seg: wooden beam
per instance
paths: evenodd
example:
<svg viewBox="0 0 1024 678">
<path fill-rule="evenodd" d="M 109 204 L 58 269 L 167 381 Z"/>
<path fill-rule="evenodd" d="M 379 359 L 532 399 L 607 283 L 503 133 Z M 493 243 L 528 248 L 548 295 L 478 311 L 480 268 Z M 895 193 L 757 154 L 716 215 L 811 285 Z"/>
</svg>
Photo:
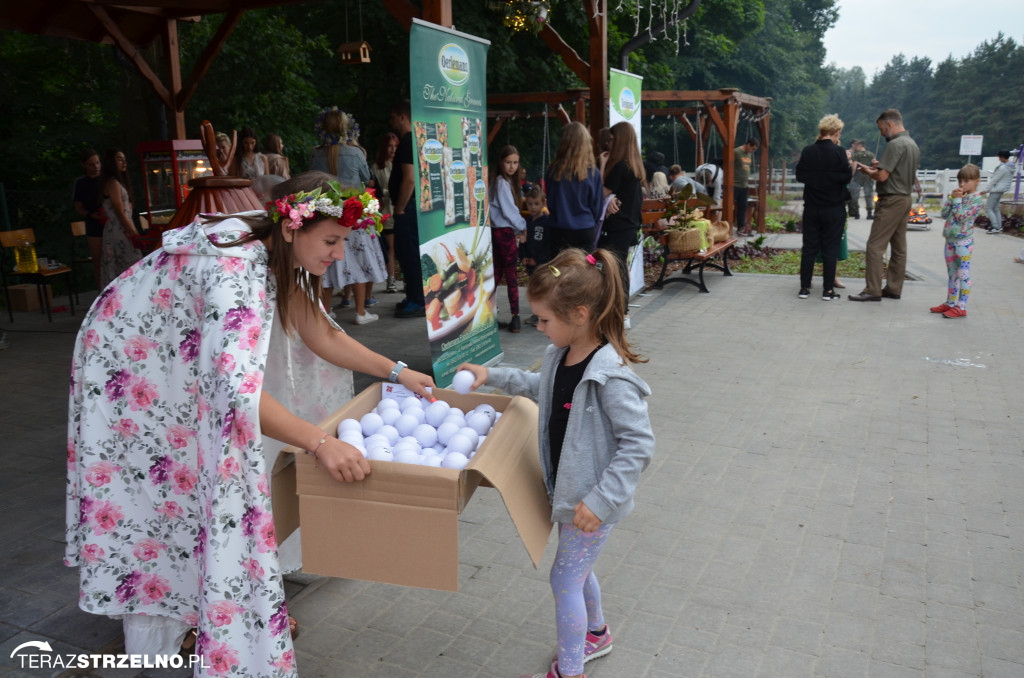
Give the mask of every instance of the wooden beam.
<svg viewBox="0 0 1024 678">
<path fill-rule="evenodd" d="M 736 136 L 739 114 L 739 105 L 731 98 L 724 101 L 722 116 L 718 119 L 724 123 L 724 131 L 722 135 L 724 147 L 723 152 L 723 214 L 726 215 L 731 224 L 737 228 L 734 195 L 734 149 L 737 144 Z"/>
<path fill-rule="evenodd" d="M 420 10 L 407 0 L 382 0 L 384 7 L 401 26 L 406 32 L 410 32 L 413 18 L 420 18 Z"/>
<path fill-rule="evenodd" d="M 87 3 L 86 5 L 114 43 L 132 62 L 143 76 L 150 84 L 169 110 L 175 110 L 173 97 L 171 93 L 140 54 L 133 44 L 122 32 L 103 7 Z"/>
<path fill-rule="evenodd" d="M 590 78 L 588 82 L 590 93 L 590 113 L 589 130 L 596 145 L 600 130 L 608 126 L 609 106 L 607 21 L 608 13 L 608 0 L 584 0 L 584 8 L 590 15 L 589 23 L 590 31 Z"/>
<path fill-rule="evenodd" d="M 452 28 L 452 11 L 451 0 L 423 0 L 422 20 L 447 28 Z"/>
<path fill-rule="evenodd" d="M 243 16 L 244 10 L 233 10 L 225 16 L 214 35 L 204 49 L 188 77 L 175 95 L 177 109 L 183 111 L 196 90 L 200 82 L 205 76 L 211 66 L 213 61 L 223 47 L 226 41 Z"/>
<path fill-rule="evenodd" d="M 499 116 L 494 125 L 490 129 L 488 133 L 487 142 L 488 146 L 492 143 L 498 132 L 503 125 L 505 118 Z"/>
<path fill-rule="evenodd" d="M 761 141 L 758 194 L 758 230 L 761 234 L 766 231 L 767 194 L 771 169 L 769 161 L 770 157 L 769 151 L 770 127 L 770 113 L 757 122 Z M 783 172 L 783 186 L 786 180 Z"/>
<path fill-rule="evenodd" d="M 172 120 L 171 127 L 173 131 L 170 135 L 171 139 L 182 140 L 187 138 L 183 108 L 178 101 L 177 96 L 181 89 L 180 52 L 177 28 L 177 20 L 168 18 L 164 23 L 162 39 L 163 52 L 169 87 L 175 105 L 168 110 Z"/>
<path fill-rule="evenodd" d="M 539 34 L 549 48 L 559 56 L 570 70 L 585 83 L 590 82 L 590 65 L 580 57 L 578 53 L 570 46 L 564 40 L 551 26 L 550 23 L 545 23 Z"/>
<path fill-rule="evenodd" d="M 689 120 L 684 113 L 676 116 L 680 121 L 684 127 L 688 132 L 692 139 L 696 140 L 697 135 L 696 130 L 693 125 Z"/>
</svg>

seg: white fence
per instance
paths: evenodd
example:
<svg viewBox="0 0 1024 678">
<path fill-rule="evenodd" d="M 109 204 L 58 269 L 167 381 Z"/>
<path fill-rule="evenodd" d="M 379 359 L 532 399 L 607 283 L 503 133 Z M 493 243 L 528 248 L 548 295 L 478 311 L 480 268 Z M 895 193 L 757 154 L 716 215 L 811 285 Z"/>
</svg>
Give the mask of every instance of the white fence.
<svg viewBox="0 0 1024 678">
<path fill-rule="evenodd" d="M 958 185 L 957 178 L 958 169 L 945 169 L 943 170 L 918 170 L 917 177 L 920 183 L 924 197 L 943 198 Z M 803 184 L 796 181 L 794 168 L 787 167 L 784 174 L 781 168 L 774 168 L 770 180 L 769 193 L 776 195 L 784 194 L 786 199 L 798 199 L 802 198 Z M 983 172 L 979 186 L 980 190 L 984 190 L 991 175 L 989 172 Z M 758 184 L 758 177 L 752 174 L 749 184 L 755 188 Z"/>
</svg>

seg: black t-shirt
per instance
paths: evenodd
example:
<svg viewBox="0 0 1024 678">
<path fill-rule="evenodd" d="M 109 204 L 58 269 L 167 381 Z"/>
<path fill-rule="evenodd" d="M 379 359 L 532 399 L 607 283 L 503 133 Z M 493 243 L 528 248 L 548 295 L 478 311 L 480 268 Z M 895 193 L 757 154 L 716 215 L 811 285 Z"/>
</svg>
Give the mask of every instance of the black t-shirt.
<svg viewBox="0 0 1024 678">
<path fill-rule="evenodd" d="M 393 162 L 393 168 L 389 179 L 388 188 L 390 198 L 394 209 L 398 209 L 396 203 L 399 198 L 400 189 L 404 172 L 403 171 L 402 165 L 413 165 L 413 145 L 411 132 L 407 132 L 401 137 Z M 409 202 L 406 207 L 412 205 L 415 196 L 414 194 L 409 197 Z"/>
<path fill-rule="evenodd" d="M 580 382 L 589 363 L 601 346 L 597 346 L 585 359 L 574 365 L 570 366 L 565 365 L 565 359 L 568 355 L 568 350 L 556 370 L 552 392 L 551 411 L 549 417 L 549 437 L 552 474 L 553 478 L 557 476 L 558 467 L 575 389 Z"/>
<path fill-rule="evenodd" d="M 90 216 L 94 213 L 102 206 L 102 200 L 100 188 L 100 176 L 93 178 L 83 176 L 76 179 L 73 189 L 73 202 L 80 202 Z M 94 218 L 87 215 L 84 219 L 87 225 L 99 225 L 99 222 Z"/>
<path fill-rule="evenodd" d="M 619 161 L 610 171 L 604 181 L 604 186 L 619 198 L 621 205 L 617 213 L 607 215 L 604 222 L 603 230 L 612 231 L 639 229 L 642 222 L 642 203 L 641 180 L 632 173 L 625 161 Z"/>
</svg>

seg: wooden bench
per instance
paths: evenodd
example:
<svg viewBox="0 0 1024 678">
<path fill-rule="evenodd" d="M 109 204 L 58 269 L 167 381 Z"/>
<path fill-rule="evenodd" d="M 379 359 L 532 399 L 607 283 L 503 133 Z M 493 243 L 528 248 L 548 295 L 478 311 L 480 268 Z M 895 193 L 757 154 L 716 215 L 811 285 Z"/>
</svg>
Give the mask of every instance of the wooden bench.
<svg viewBox="0 0 1024 678">
<path fill-rule="evenodd" d="M 698 288 L 701 293 L 710 293 L 704 279 L 704 271 L 706 267 L 721 271 L 726 276 L 732 276 L 728 263 L 728 250 L 739 241 L 731 236 L 725 241 L 716 243 L 703 252 L 674 253 L 669 251 L 667 232 L 656 228 L 657 221 L 664 217 L 666 206 L 665 200 L 644 200 L 642 212 L 644 236 L 653 236 L 659 243 L 661 251 L 662 268 L 653 288 L 662 289 L 666 283 L 679 282 L 690 284 Z M 665 276 L 669 261 L 682 261 L 686 262 L 682 272 L 683 276 L 666 279 Z M 697 280 L 684 276 L 696 269 L 698 274 Z"/>
</svg>

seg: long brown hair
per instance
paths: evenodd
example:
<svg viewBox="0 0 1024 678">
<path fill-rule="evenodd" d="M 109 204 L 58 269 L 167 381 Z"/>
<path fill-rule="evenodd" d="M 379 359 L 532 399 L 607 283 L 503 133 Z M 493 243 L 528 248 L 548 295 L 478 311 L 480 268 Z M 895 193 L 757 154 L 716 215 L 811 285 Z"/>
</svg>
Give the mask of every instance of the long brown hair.
<svg viewBox="0 0 1024 678">
<path fill-rule="evenodd" d="M 277 282 L 277 311 L 283 328 L 291 335 L 291 325 L 287 322 L 289 301 L 297 289 L 308 304 L 308 311 L 318 315 L 322 288 L 321 277 L 293 265 L 293 244 L 285 240 L 280 222 L 275 223 L 266 214 L 250 216 L 216 216 L 204 217 L 204 223 L 213 223 L 234 217 L 247 224 L 252 231 L 237 240 L 215 244 L 220 247 L 229 247 L 257 240 L 267 242 L 269 252 L 269 267 Z M 300 192 L 312 191 L 318 188 L 327 189 L 329 182 L 336 181 L 335 177 L 321 171 L 308 171 L 273 186 L 270 193 L 271 201 Z M 300 230 L 307 231 L 315 227 L 323 219 L 335 219 L 331 216 L 317 213 L 316 219 L 305 219 Z"/>
<path fill-rule="evenodd" d="M 522 209 L 522 189 L 516 180 L 519 170 L 517 167 L 516 175 L 507 178 L 504 174 L 503 165 L 505 159 L 514 154 L 519 156 L 519 153 L 515 146 L 509 145 L 505 145 L 495 157 L 495 165 L 491 172 L 490 185 L 488 188 L 491 195 L 497 195 L 497 184 L 499 177 L 503 177 L 509 182 L 514 203 L 518 209 Z"/>
<path fill-rule="evenodd" d="M 638 141 L 634 127 L 630 123 L 622 121 L 611 127 L 612 140 L 606 165 L 604 177 L 606 178 L 612 169 L 620 162 L 625 162 L 631 173 L 640 180 L 642 186 L 646 187 L 646 175 L 640 154 Z"/>
<path fill-rule="evenodd" d="M 580 181 L 586 180 L 590 170 L 596 166 L 592 139 L 588 130 L 582 123 L 572 122 L 563 128 L 558 148 L 549 169 L 549 173 L 554 180 L 565 180 L 576 179 Z"/>
<path fill-rule="evenodd" d="M 592 264 L 583 249 L 569 248 L 561 252 L 547 264 L 538 266 L 530 277 L 527 290 L 529 298 L 541 300 L 562 320 L 571 321 L 574 310 L 581 305 L 590 311 L 590 327 L 595 339 L 606 341 L 612 345 L 624 362 L 637 363 L 648 361 L 633 351 L 625 333 L 622 277 L 619 270 L 620 262 L 615 254 L 605 249 L 598 249 L 591 255 L 596 263 Z"/>
<path fill-rule="evenodd" d="M 398 136 L 392 132 L 387 132 L 383 137 L 379 146 L 375 162 L 375 166 L 379 169 L 384 169 L 389 161 L 388 156 L 388 147 L 391 141 L 400 142 Z"/>
</svg>

